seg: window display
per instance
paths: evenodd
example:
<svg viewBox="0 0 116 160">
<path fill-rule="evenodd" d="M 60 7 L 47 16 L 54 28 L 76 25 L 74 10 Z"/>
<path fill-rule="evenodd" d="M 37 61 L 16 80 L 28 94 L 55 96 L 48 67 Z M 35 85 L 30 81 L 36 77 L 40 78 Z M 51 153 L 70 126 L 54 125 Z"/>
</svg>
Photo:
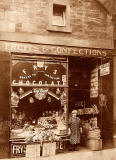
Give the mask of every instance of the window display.
<svg viewBox="0 0 116 160">
<path fill-rule="evenodd" d="M 24 139 L 23 140 L 28 143 L 31 142 L 56 141 L 59 140 L 66 135 L 67 126 L 66 121 L 67 123 L 67 63 L 60 61 L 50 61 L 48 60 L 32 61 L 12 60 L 12 76 L 11 99 L 11 133 L 10 137 L 12 141 L 17 139 L 18 140 Z"/>
</svg>

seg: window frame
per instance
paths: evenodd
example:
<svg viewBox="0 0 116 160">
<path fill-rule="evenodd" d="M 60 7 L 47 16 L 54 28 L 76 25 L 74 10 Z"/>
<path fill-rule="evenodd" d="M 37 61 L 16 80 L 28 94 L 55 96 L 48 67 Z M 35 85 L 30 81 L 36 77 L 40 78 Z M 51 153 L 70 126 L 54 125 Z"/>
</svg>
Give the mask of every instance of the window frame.
<svg viewBox="0 0 116 160">
<path fill-rule="evenodd" d="M 53 10 L 52 23 L 53 26 L 65 26 L 66 24 L 66 6 L 62 5 L 53 4 Z M 58 6 L 65 9 L 64 10 L 62 13 L 62 18 L 63 24 L 54 24 L 54 7 L 57 6 Z M 56 13 L 57 13 L 57 12 L 56 11 Z M 60 12 L 59 11 L 59 13 L 60 13 Z"/>
<path fill-rule="evenodd" d="M 47 28 L 48 31 L 55 31 L 64 32 L 71 33 L 72 31 L 70 24 L 70 7 L 69 3 L 65 0 L 50 0 L 49 5 L 49 22 Z M 65 25 L 53 25 L 53 7 L 54 5 L 65 6 L 66 10 L 65 8 Z"/>
</svg>

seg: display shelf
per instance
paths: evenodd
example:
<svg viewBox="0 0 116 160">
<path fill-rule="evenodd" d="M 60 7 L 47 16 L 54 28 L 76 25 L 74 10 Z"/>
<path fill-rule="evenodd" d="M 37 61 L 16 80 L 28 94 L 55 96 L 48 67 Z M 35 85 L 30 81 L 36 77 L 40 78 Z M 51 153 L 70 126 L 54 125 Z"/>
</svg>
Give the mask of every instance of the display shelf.
<svg viewBox="0 0 116 160">
<path fill-rule="evenodd" d="M 11 139 L 8 141 L 13 142 L 20 142 L 18 141 L 23 142 L 24 142 L 24 138 L 14 138 L 16 139 Z"/>
<path fill-rule="evenodd" d="M 40 143 L 40 141 L 28 142 L 27 142 L 23 139 L 10 139 L 10 142 L 13 143 L 20 143 L 24 144 L 22 143 L 26 144 L 39 143 Z M 62 136 L 64 135 L 60 135 L 58 136 L 63 137 L 59 140 L 44 140 L 41 142 L 48 142 L 46 143 L 51 142 L 55 142 L 69 140 L 69 138 L 67 138 L 67 135 Z"/>
</svg>

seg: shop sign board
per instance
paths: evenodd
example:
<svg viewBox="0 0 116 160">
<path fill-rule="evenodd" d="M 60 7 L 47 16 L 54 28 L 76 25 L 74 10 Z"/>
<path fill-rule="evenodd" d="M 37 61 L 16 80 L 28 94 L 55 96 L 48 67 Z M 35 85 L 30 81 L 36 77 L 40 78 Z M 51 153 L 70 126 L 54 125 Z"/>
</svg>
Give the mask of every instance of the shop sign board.
<svg viewBox="0 0 116 160">
<path fill-rule="evenodd" d="M 65 141 L 57 141 L 56 144 L 56 153 L 63 152 L 65 151 Z"/>
<path fill-rule="evenodd" d="M 98 97 L 98 67 L 97 67 L 91 71 L 91 78 L 90 83 L 91 81 L 90 95 L 91 98 L 95 98 Z"/>
<path fill-rule="evenodd" d="M 12 63 L 12 86 L 36 86 L 43 87 L 41 86 L 50 87 L 63 87 L 67 86 L 67 77 L 66 72 L 67 64 L 62 62 L 49 62 L 33 61 L 35 62 L 27 61 L 21 61 L 13 60 Z"/>
<path fill-rule="evenodd" d="M 24 157 L 26 153 L 26 144 L 20 144 L 22 143 L 17 144 L 19 143 L 13 143 L 15 144 L 11 144 L 11 157 Z"/>
<path fill-rule="evenodd" d="M 111 50 L 103 49 L 95 49 L 87 48 L 73 47 L 63 46 L 49 45 L 41 44 L 43 45 L 37 44 L 32 44 L 12 42 L 5 42 L 1 41 L 0 46 L 1 51 L 11 52 L 22 53 L 39 54 L 55 55 L 59 55 L 74 56 L 80 56 L 97 57 L 101 57 L 112 56 L 112 52 Z"/>
<path fill-rule="evenodd" d="M 106 64 L 102 64 L 100 67 L 100 76 L 103 76 L 111 74 L 110 73 L 110 63 L 104 63 Z"/>
</svg>

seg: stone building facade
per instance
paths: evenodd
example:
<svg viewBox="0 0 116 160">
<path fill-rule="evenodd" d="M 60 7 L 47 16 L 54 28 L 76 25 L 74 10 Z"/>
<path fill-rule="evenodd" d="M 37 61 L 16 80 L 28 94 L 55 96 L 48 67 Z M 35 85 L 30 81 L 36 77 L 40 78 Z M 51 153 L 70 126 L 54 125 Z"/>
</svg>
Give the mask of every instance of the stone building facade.
<svg viewBox="0 0 116 160">
<path fill-rule="evenodd" d="M 0 3 L 0 21 L 1 25 L 0 30 L 1 34 L 1 40 L 21 42 L 42 43 L 48 43 L 48 36 L 49 38 L 49 43 L 54 44 L 52 43 L 58 44 L 58 43 L 65 35 L 66 42 L 63 42 L 64 46 L 66 44 L 72 46 L 70 45 L 74 46 L 77 42 L 79 46 L 83 46 L 88 47 L 92 46 L 96 48 L 107 48 L 112 49 L 113 47 L 113 34 L 112 15 L 108 13 L 100 3 L 96 1 L 91 0 L 87 1 L 73 1 L 68 2 L 70 6 L 70 21 L 71 31 L 68 32 L 70 33 L 63 32 L 59 34 L 58 32 L 53 32 L 51 31 L 47 28 L 49 24 L 49 12 L 51 8 L 50 3 L 43 0 L 39 1 L 38 0 L 30 1 L 32 0 L 26 1 L 22 0 L 20 1 L 16 0 L 18 1 L 9 0 L 4 2 L 3 0 Z M 73 40 L 75 41 L 70 41 L 69 39 Z M 56 35 L 57 37 L 57 42 L 56 39 Z"/>
<path fill-rule="evenodd" d="M 113 78 L 113 82 L 109 77 L 111 86 L 113 84 L 114 89 L 112 93 L 113 100 L 111 100 L 113 113 L 111 113 L 112 117 L 107 120 L 111 120 L 110 125 L 111 125 L 109 134 L 111 134 L 112 140 L 110 136 L 111 141 L 116 138 L 115 135 L 116 134 L 115 127 L 116 116 L 115 115 L 116 111 L 115 106 L 116 102 L 115 97 L 116 96 L 115 89 L 116 88 L 115 81 L 115 68 L 116 63 L 115 52 L 113 57 L 114 49 L 114 43 L 116 40 L 116 35 L 114 27 L 115 25 L 116 17 L 113 12 L 115 4 L 114 6 L 115 1 L 101 0 L 48 0 L 50 1 L 42 0 L 1 0 L 0 3 L 0 53 L 1 57 L 0 64 L 1 71 L 0 94 L 0 107 L 2 111 L 1 113 L 1 122 L 5 120 L 6 126 L 6 131 L 1 132 L 0 144 L 5 144 L 5 151 L 1 152 L 1 157 L 5 157 L 9 155 L 9 131 L 7 135 L 3 134 L 9 129 L 10 105 L 10 98 L 7 102 L 5 97 L 10 97 L 11 79 L 10 75 L 11 69 L 11 64 L 12 54 L 20 56 L 27 55 L 31 58 L 33 55 L 40 56 L 38 55 L 53 56 L 77 56 L 75 57 L 83 56 L 88 57 L 86 56 L 102 57 L 102 54 L 106 53 L 112 60 L 114 65 L 112 70 Z M 57 19 L 58 15 L 60 15 L 60 19 Z M 104 84 L 107 85 L 107 83 Z"/>
</svg>

